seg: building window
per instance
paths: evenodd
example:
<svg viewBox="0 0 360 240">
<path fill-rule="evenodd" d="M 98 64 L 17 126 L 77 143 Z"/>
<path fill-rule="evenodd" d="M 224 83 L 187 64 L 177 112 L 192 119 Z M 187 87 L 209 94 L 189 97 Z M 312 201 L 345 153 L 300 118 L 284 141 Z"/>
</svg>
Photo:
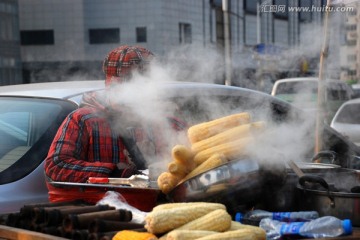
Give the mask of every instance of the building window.
<svg viewBox="0 0 360 240">
<path fill-rule="evenodd" d="M 137 43 L 142 43 L 147 42 L 147 31 L 146 27 L 137 27 L 136 30 L 136 39 Z"/>
<path fill-rule="evenodd" d="M 305 9 L 311 9 L 312 7 L 312 0 L 299 0 L 299 5 L 300 9 L 304 9 L 304 10 L 299 12 L 299 20 L 302 22 L 311 22 L 312 18 L 312 12 L 310 11 L 305 11 Z"/>
<path fill-rule="evenodd" d="M 257 12 L 257 5 L 258 1 L 254 0 L 245 0 L 244 5 L 244 10 L 248 13 L 256 14 Z"/>
<path fill-rule="evenodd" d="M 346 30 L 351 31 L 355 31 L 357 29 L 357 25 L 355 24 L 348 24 L 350 25 L 346 25 Z"/>
<path fill-rule="evenodd" d="M 52 30 L 24 30 L 20 32 L 21 44 L 22 45 L 53 45 L 54 43 L 54 31 Z"/>
<path fill-rule="evenodd" d="M 356 55 L 348 55 L 347 58 L 348 61 L 353 61 L 351 62 L 356 61 Z"/>
<path fill-rule="evenodd" d="M 120 29 L 118 28 L 110 28 L 106 29 L 89 29 L 89 43 L 92 44 L 98 44 L 115 43 L 119 43 L 120 41 Z"/>
<path fill-rule="evenodd" d="M 353 11 L 349 11 L 348 14 L 350 16 L 356 16 L 357 14 L 357 9 L 355 8 L 353 9 L 351 10 Z"/>
<path fill-rule="evenodd" d="M 348 46 L 355 46 L 357 42 L 357 40 L 347 40 L 346 43 Z"/>
<path fill-rule="evenodd" d="M 276 18 L 287 19 L 288 17 L 288 0 L 274 0 L 274 4 L 276 7 L 273 12 L 274 12 L 274 17 Z"/>
<path fill-rule="evenodd" d="M 349 77 L 354 76 L 356 76 L 357 71 L 355 70 L 348 70 L 348 73 Z"/>
<path fill-rule="evenodd" d="M 180 44 L 187 44 L 192 42 L 192 36 L 191 25 L 187 23 L 179 23 L 179 40 Z"/>
</svg>

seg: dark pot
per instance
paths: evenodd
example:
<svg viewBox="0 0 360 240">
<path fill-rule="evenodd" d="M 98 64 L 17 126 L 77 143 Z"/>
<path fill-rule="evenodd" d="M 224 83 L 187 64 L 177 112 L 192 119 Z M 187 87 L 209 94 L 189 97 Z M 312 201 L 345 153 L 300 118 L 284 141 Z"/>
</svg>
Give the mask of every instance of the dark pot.
<svg viewBox="0 0 360 240">
<path fill-rule="evenodd" d="M 299 179 L 299 178 L 290 167 L 286 169 L 287 173 L 283 184 L 265 184 L 263 193 L 263 197 L 264 201 L 263 204 L 266 209 L 270 211 L 294 211 L 299 210 L 297 198 L 296 189 Z M 326 178 L 327 179 L 336 179 L 340 175 L 350 175 L 354 174 L 354 170 L 342 168 L 338 165 L 322 163 L 302 162 L 301 163 L 297 162 L 298 167 L 306 174 L 310 174 Z"/>
<path fill-rule="evenodd" d="M 300 178 L 297 187 L 298 204 L 299 210 L 314 210 L 318 212 L 320 216 L 333 216 L 342 219 L 351 219 L 353 226 L 360 227 L 360 193 L 354 191 L 358 191 L 360 186 L 359 175 L 360 175 L 358 171 L 352 171 L 350 172 L 340 172 L 337 177 L 329 178 L 329 176 L 321 177 L 317 177 L 306 175 Z"/>
</svg>

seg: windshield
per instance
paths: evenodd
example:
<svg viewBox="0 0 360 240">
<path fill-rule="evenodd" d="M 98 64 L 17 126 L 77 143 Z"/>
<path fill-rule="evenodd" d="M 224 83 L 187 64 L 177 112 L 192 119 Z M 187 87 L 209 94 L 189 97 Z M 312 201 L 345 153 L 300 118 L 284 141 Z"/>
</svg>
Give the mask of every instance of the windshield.
<svg viewBox="0 0 360 240">
<path fill-rule="evenodd" d="M 58 128 L 60 118 L 62 120 L 64 116 L 64 111 L 69 112 L 69 110 L 62 102 L 48 99 L 25 98 L 5 97 L 1 97 L 0 102 L 0 183 L 2 182 L 4 175 L 15 176 L 14 172 L 16 163 L 20 162 L 24 162 L 21 167 L 16 169 L 17 173 L 22 172 L 23 175 L 28 171 L 30 171 L 36 162 L 43 160 L 46 155 L 41 154 L 37 148 L 45 148 L 44 153 L 46 154 L 47 150 L 46 144 L 41 145 L 42 139 L 48 137 L 52 138 L 54 133 L 52 129 L 55 124 Z M 35 157 L 31 155 L 36 151 Z M 32 157 L 37 158 L 32 160 Z M 28 168 L 26 166 L 33 166 Z"/>
<path fill-rule="evenodd" d="M 338 115 L 336 121 L 340 123 L 355 124 L 360 124 L 360 117 L 359 104 L 347 104 L 349 105 L 345 105 Z"/>
<path fill-rule="evenodd" d="M 317 82 L 311 81 L 300 81 L 296 82 L 287 82 L 281 83 L 277 86 L 276 95 L 281 94 L 300 94 L 298 93 L 305 94 L 317 94 Z"/>
</svg>

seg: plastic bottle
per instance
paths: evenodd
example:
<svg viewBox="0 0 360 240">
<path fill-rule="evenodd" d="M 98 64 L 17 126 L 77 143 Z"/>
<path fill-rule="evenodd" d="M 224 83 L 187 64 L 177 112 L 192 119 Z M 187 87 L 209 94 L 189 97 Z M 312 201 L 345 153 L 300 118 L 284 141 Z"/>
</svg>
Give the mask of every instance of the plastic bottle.
<svg viewBox="0 0 360 240">
<path fill-rule="evenodd" d="M 299 235 L 305 237 L 312 238 L 316 238 L 335 237 L 343 235 L 350 235 L 352 232 L 352 224 L 350 219 L 341 220 L 332 216 L 325 216 L 306 222 L 297 222 L 287 223 L 274 220 L 267 218 L 261 220 L 259 226 L 266 231 L 267 240 L 273 240 L 280 239 L 284 235 Z"/>
<path fill-rule="evenodd" d="M 245 213 L 246 214 L 237 213 L 235 216 L 235 221 L 242 222 L 244 221 L 242 220 L 251 221 L 256 221 L 260 222 L 261 219 L 266 218 L 270 218 L 274 220 L 277 220 L 285 222 L 303 221 L 307 221 L 315 219 L 319 217 L 319 216 L 318 212 L 314 211 L 310 211 L 290 212 L 270 212 L 258 209 L 257 210 L 253 210 Z"/>
</svg>

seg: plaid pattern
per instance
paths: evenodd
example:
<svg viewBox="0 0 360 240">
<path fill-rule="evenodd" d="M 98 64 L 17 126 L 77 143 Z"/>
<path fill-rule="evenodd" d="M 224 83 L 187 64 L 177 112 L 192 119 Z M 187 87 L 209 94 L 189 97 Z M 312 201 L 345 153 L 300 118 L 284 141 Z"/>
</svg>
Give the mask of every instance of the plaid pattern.
<svg viewBox="0 0 360 240">
<path fill-rule="evenodd" d="M 104 113 L 100 113 L 96 108 L 88 107 L 83 107 L 69 114 L 60 127 L 50 147 L 48 155 L 45 161 L 45 172 L 48 177 L 54 181 L 77 182 L 86 182 L 89 177 L 108 177 L 115 168 L 117 163 L 127 161 L 123 151 L 124 146 L 120 138 L 113 135 L 108 121 L 100 115 Z"/>
<path fill-rule="evenodd" d="M 50 147 L 47 158 L 45 160 L 45 172 L 47 177 L 53 181 L 70 182 L 86 182 L 89 177 L 106 177 L 111 176 L 116 167 L 116 164 L 121 162 L 125 163 L 129 163 L 124 151 L 125 147 L 120 137 L 113 133 L 109 123 L 104 116 L 105 112 L 93 107 L 82 107 L 68 115 L 60 127 Z M 180 131 L 186 129 L 187 125 L 178 119 L 173 117 L 167 117 L 168 121 L 171 127 L 176 131 Z M 161 134 L 154 134 L 152 141 L 155 143 L 156 152 L 161 152 L 164 146 L 164 142 L 160 137 Z M 144 141 L 145 135 L 142 129 L 135 129 L 134 136 L 138 142 Z M 154 126 L 152 131 L 161 132 L 161 127 Z"/>
<path fill-rule="evenodd" d="M 103 70 L 106 76 L 105 85 L 109 86 L 114 83 L 117 83 L 129 80 L 131 77 L 131 72 L 136 69 L 140 72 L 145 71 L 146 67 L 150 61 L 154 57 L 153 53 L 146 49 L 142 47 L 138 46 L 132 46 L 124 45 L 112 50 L 105 58 L 103 64 Z"/>
</svg>

